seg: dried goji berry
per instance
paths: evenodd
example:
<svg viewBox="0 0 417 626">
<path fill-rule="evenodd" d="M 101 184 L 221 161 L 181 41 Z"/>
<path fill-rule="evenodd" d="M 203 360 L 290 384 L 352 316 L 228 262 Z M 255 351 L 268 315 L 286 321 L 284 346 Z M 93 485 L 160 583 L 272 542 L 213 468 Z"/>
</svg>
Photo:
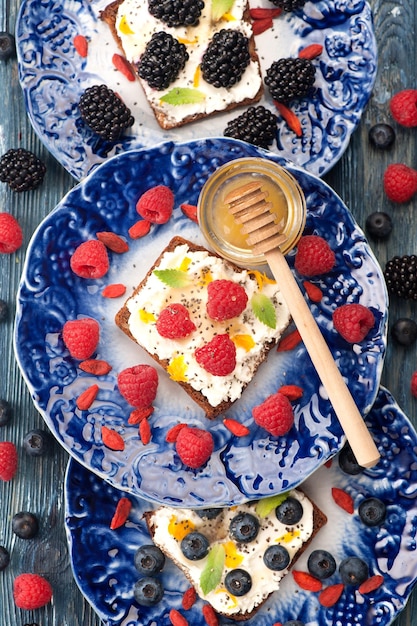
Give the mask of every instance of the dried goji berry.
<svg viewBox="0 0 417 626">
<path fill-rule="evenodd" d="M 202 610 L 203 616 L 206 622 L 207 626 L 219 626 L 219 621 L 217 616 L 212 606 L 208 604 L 204 604 Z"/>
<path fill-rule="evenodd" d="M 76 35 L 73 40 L 74 47 L 77 52 L 80 56 L 84 58 L 87 57 L 88 51 L 88 41 L 85 36 L 81 35 Z"/>
<path fill-rule="evenodd" d="M 335 503 L 349 514 L 353 514 L 354 510 L 354 505 L 353 498 L 345 491 L 339 488 L 333 487 L 332 490 L 332 496 Z"/>
<path fill-rule="evenodd" d="M 134 82 L 136 79 L 135 75 L 128 61 L 124 57 L 119 54 L 115 53 L 112 57 L 112 62 L 115 68 L 123 74 L 129 81 Z"/>
<path fill-rule="evenodd" d="M 253 22 L 252 27 L 253 33 L 255 36 L 259 35 L 272 27 L 273 23 L 273 21 L 271 17 L 267 18 L 261 19 L 257 19 Z"/>
<path fill-rule="evenodd" d="M 148 234 L 150 230 L 151 224 L 148 220 L 143 220 L 138 221 L 129 228 L 128 232 L 129 236 L 133 239 L 137 239 L 142 237 Z"/>
<path fill-rule="evenodd" d="M 131 501 L 126 497 L 121 497 L 117 504 L 116 509 L 110 524 L 110 529 L 114 530 L 115 529 L 123 525 L 126 521 L 130 512 L 132 505 Z"/>
<path fill-rule="evenodd" d="M 302 137 L 302 130 L 301 123 L 295 113 L 285 105 L 279 102 L 274 100 L 274 104 L 283 118 L 286 122 L 288 126 L 298 137 Z"/>
<path fill-rule="evenodd" d="M 197 223 L 198 222 L 197 215 L 197 206 L 184 203 L 180 205 L 180 207 L 182 211 L 188 218 Z"/>
<path fill-rule="evenodd" d="M 301 58 L 311 60 L 317 57 L 321 54 L 323 50 L 323 46 L 320 44 L 311 44 L 300 50 L 299 55 L 298 53 L 299 58 Z"/>
<path fill-rule="evenodd" d="M 125 294 L 126 290 L 126 286 L 120 283 L 115 283 L 113 284 L 107 285 L 102 291 L 102 296 L 108 298 L 115 298 L 120 297 Z"/>
<path fill-rule="evenodd" d="M 317 592 L 322 589 L 322 582 L 310 574 L 306 572 L 296 570 L 292 572 L 292 574 L 295 581 L 302 589 L 309 591 Z"/>
<path fill-rule="evenodd" d="M 150 442 L 151 438 L 151 428 L 148 419 L 144 419 L 140 421 L 139 428 L 139 434 L 143 445 L 147 445 Z"/>
<path fill-rule="evenodd" d="M 194 587 L 189 587 L 184 593 L 182 599 L 182 607 L 184 610 L 188 610 L 194 605 L 197 596 L 196 591 Z"/>
<path fill-rule="evenodd" d="M 281 352 L 282 351 L 289 351 L 295 348 L 302 340 L 301 336 L 297 328 L 291 332 L 282 339 L 281 340 L 278 346 L 277 351 Z"/>
<path fill-rule="evenodd" d="M 246 426 L 236 420 L 229 418 L 224 418 L 223 423 L 228 430 L 234 435 L 240 437 L 248 435 L 251 431 Z"/>
<path fill-rule="evenodd" d="M 344 587 L 343 583 L 339 583 L 330 586 L 326 588 L 320 593 L 318 598 L 321 605 L 325 607 L 330 607 L 334 605 L 340 598 L 343 591 Z"/>
<path fill-rule="evenodd" d="M 267 18 L 273 18 L 279 16 L 282 12 L 282 8 L 271 9 L 273 8 L 264 8 L 261 7 L 257 8 L 250 8 L 250 14 L 251 18 L 255 20 L 259 20 Z"/>
<path fill-rule="evenodd" d="M 305 290 L 309 299 L 313 302 L 319 302 L 322 300 L 323 294 L 322 290 L 316 285 L 315 285 L 309 281 L 304 281 L 303 284 Z"/>
<path fill-rule="evenodd" d="M 154 409 L 151 405 L 150 407 L 134 409 L 130 414 L 129 418 L 128 419 L 128 423 L 132 425 L 137 424 L 139 424 L 142 420 L 146 419 L 153 413 Z"/>
<path fill-rule="evenodd" d="M 79 410 L 88 410 L 91 406 L 98 394 L 99 388 L 97 384 L 93 384 L 82 393 L 79 396 L 76 401 L 76 405 Z"/>
<path fill-rule="evenodd" d="M 167 433 L 165 438 L 166 442 L 171 443 L 175 443 L 177 439 L 179 433 L 181 429 L 187 426 L 187 424 L 183 423 L 179 423 L 171 428 Z"/>
<path fill-rule="evenodd" d="M 373 575 L 361 584 L 358 589 L 359 593 L 366 594 L 376 590 L 382 585 L 384 581 L 384 577 L 381 575 Z"/>
<path fill-rule="evenodd" d="M 126 252 L 129 250 L 129 246 L 127 242 L 120 236 L 113 232 L 106 231 L 96 232 L 97 239 L 102 242 L 105 246 L 113 252 L 121 254 Z"/>
<path fill-rule="evenodd" d="M 83 361 L 79 364 L 79 368 L 84 372 L 99 376 L 101 375 L 105 375 L 111 371 L 112 367 L 108 362 L 104 360 L 94 359 L 88 359 Z"/>
<path fill-rule="evenodd" d="M 287 397 L 290 401 L 294 401 L 302 397 L 303 393 L 303 389 L 297 385 L 291 384 L 293 385 L 283 385 L 279 388 L 279 392 Z"/>
<path fill-rule="evenodd" d="M 103 425 L 101 429 L 102 440 L 104 445 L 110 449 L 116 451 L 120 451 L 124 450 L 125 445 L 122 436 L 114 430 L 109 428 Z"/>
<path fill-rule="evenodd" d="M 175 609 L 171 609 L 169 613 L 169 618 L 171 622 L 172 626 L 189 626 L 187 619 L 180 613 Z"/>
</svg>

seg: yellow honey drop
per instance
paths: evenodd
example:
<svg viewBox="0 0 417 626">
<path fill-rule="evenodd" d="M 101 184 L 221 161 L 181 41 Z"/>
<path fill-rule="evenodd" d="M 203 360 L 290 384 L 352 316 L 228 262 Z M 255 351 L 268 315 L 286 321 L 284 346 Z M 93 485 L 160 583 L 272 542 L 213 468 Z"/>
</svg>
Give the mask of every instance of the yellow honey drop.
<svg viewBox="0 0 417 626">
<path fill-rule="evenodd" d="M 124 34 L 134 34 L 134 32 L 130 27 L 127 21 L 126 16 L 122 16 L 119 27 L 120 31 Z"/>
<path fill-rule="evenodd" d="M 193 79 L 193 87 L 195 87 L 195 88 L 199 86 L 201 74 L 201 70 L 200 65 L 198 65 L 195 71 Z"/>
<path fill-rule="evenodd" d="M 168 527 L 168 533 L 178 541 L 181 541 L 187 534 L 195 529 L 194 523 L 189 520 L 184 520 L 178 521 L 178 517 L 172 514 Z"/>
<path fill-rule="evenodd" d="M 289 531 L 277 539 L 276 538 L 276 543 L 290 543 L 294 538 L 299 537 L 300 533 L 300 531 L 295 529 Z"/>
<path fill-rule="evenodd" d="M 258 270 L 251 270 L 250 269 L 249 274 L 254 276 L 258 286 L 258 289 L 261 290 L 265 284 L 275 284 L 276 282 L 274 279 L 270 278 L 264 273 L 263 273 Z"/>
<path fill-rule="evenodd" d="M 231 338 L 234 344 L 238 347 L 244 348 L 246 352 L 248 352 L 255 347 L 255 342 L 252 336 L 248 334 L 238 334 L 231 337 Z"/>
<path fill-rule="evenodd" d="M 234 21 L 236 21 L 236 17 L 232 14 L 228 12 L 227 12 L 222 15 L 222 19 L 229 22 Z"/>
<path fill-rule="evenodd" d="M 187 382 L 188 379 L 186 374 L 187 368 L 183 354 L 178 356 L 173 358 L 170 362 L 167 367 L 167 372 L 172 380 L 179 382 Z"/>
<path fill-rule="evenodd" d="M 144 323 L 148 323 L 155 322 L 156 318 L 154 314 L 146 311 L 145 309 L 141 309 L 139 310 L 139 314 L 140 320 Z"/>
<path fill-rule="evenodd" d="M 179 270 L 185 272 L 188 270 L 191 263 L 191 259 L 188 257 L 184 257 L 179 267 Z"/>
<path fill-rule="evenodd" d="M 225 563 L 226 567 L 230 568 L 234 568 L 241 564 L 244 558 L 238 551 L 236 546 L 233 541 L 229 541 L 224 543 L 225 555 Z"/>
</svg>

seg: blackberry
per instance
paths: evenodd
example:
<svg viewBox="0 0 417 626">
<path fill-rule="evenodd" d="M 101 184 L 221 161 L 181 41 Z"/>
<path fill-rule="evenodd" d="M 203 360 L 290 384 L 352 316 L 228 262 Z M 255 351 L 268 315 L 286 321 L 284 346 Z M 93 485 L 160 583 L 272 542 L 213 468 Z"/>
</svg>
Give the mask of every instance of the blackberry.
<svg viewBox="0 0 417 626">
<path fill-rule="evenodd" d="M 388 261 L 385 266 L 384 275 L 387 286 L 388 292 L 392 295 L 405 299 L 417 300 L 417 255 L 404 255 L 402 256 L 395 256 Z"/>
<path fill-rule="evenodd" d="M 293 11 L 299 9 L 303 7 L 306 1 L 307 0 L 270 0 L 274 5 L 282 9 L 287 12 Z"/>
<path fill-rule="evenodd" d="M 101 84 L 90 87 L 83 92 L 78 105 L 81 117 L 91 130 L 104 139 L 111 141 L 117 141 L 125 130 L 133 125 L 134 119 L 129 108 L 124 103 L 116 93 L 105 85 Z"/>
<path fill-rule="evenodd" d="M 3 399 L 0 399 L 0 426 L 3 426 L 9 423 L 12 417 L 12 408 L 10 404 L 7 400 Z"/>
<path fill-rule="evenodd" d="M 153 34 L 151 39 L 146 46 L 145 50 L 141 57 L 137 66 L 138 75 L 147 82 L 149 86 L 160 91 L 166 89 L 178 76 L 180 72 L 184 67 L 189 57 L 185 44 L 181 43 L 170 34 L 161 31 Z"/>
<path fill-rule="evenodd" d="M 148 0 L 148 9 L 152 16 L 160 20 L 165 23 L 170 27 L 187 26 L 194 26 L 198 24 L 201 13 L 204 6 L 203 0 Z"/>
<path fill-rule="evenodd" d="M 214 35 L 202 57 L 201 66 L 202 75 L 205 81 L 217 88 L 229 88 L 240 81 L 243 74 L 250 62 L 249 41 L 247 37 L 240 31 L 232 29 L 222 29 Z"/>
<path fill-rule="evenodd" d="M 272 98 L 280 102 L 288 102 L 296 98 L 304 97 L 309 94 L 312 90 L 315 79 L 315 67 L 310 59 L 296 58 L 283 58 L 274 62 L 267 70 L 264 82 L 268 86 Z"/>
<path fill-rule="evenodd" d="M 249 107 L 245 112 L 228 123 L 224 132 L 224 136 L 242 140 L 254 145 L 267 149 L 273 142 L 276 136 L 278 118 L 271 111 L 260 105 L 255 107 Z"/>
<path fill-rule="evenodd" d="M 23 148 L 15 149 L 11 148 L 0 158 L 0 181 L 7 183 L 13 191 L 20 192 L 36 189 L 43 181 L 46 170 L 44 163 L 33 153 Z"/>
</svg>

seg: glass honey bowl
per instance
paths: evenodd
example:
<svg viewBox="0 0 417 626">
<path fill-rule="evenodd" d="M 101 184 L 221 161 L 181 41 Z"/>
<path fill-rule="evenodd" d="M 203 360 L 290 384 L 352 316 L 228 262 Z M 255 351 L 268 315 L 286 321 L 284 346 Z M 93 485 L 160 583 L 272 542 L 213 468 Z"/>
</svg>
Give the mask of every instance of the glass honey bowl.
<svg viewBox="0 0 417 626">
<path fill-rule="evenodd" d="M 281 232 L 288 238 L 280 247 L 282 253 L 286 254 L 296 245 L 305 227 L 306 215 L 306 204 L 303 192 L 298 182 L 288 170 L 276 163 L 267 159 L 248 157 L 234 160 L 218 168 L 203 185 L 198 201 L 198 223 L 209 247 L 219 255 L 240 266 L 247 267 L 257 267 L 265 264 L 264 255 L 255 255 L 245 240 L 245 236 L 241 232 L 241 225 L 237 224 L 227 205 L 225 198 L 232 191 L 256 180 L 261 182 L 262 190 L 268 193 L 267 201 L 272 203 L 271 212 L 276 214 L 276 224 L 282 224 Z"/>
</svg>

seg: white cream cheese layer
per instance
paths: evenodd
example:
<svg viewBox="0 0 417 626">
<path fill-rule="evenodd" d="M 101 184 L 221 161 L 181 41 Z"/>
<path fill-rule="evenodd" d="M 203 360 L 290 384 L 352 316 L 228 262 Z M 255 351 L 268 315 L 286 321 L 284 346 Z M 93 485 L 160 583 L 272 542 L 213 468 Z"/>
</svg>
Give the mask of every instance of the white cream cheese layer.
<svg viewBox="0 0 417 626">
<path fill-rule="evenodd" d="M 216 88 L 205 81 L 199 73 L 199 67 L 203 54 L 214 34 L 224 28 L 238 29 L 249 39 L 252 34 L 252 25 L 241 20 L 247 4 L 246 0 L 236 0 L 226 19 L 213 23 L 211 16 L 212 4 L 211 0 L 206 0 L 198 25 L 194 26 L 171 28 L 155 18 L 149 13 L 147 0 L 124 0 L 117 12 L 116 29 L 127 58 L 133 64 L 138 62 L 153 34 L 164 30 L 186 45 L 189 59 L 178 77 L 167 89 L 160 91 L 150 88 L 145 81 L 141 81 L 147 97 L 152 106 L 163 112 L 174 123 L 181 122 L 185 117 L 201 114 L 207 114 L 224 109 L 231 104 L 238 103 L 247 98 L 254 98 L 260 89 L 262 82 L 259 63 L 251 61 L 239 82 L 230 88 Z M 172 90 L 179 88 L 187 88 L 196 89 L 204 94 L 204 101 L 190 104 L 174 105 L 161 102 L 161 98 Z"/>
<path fill-rule="evenodd" d="M 125 302 L 129 312 L 129 330 L 139 345 L 161 360 L 167 360 L 173 368 L 167 370 L 175 381 L 180 379 L 173 374 L 180 366 L 184 376 L 182 380 L 204 395 L 213 408 L 225 400 L 233 401 L 240 397 L 243 389 L 252 378 L 262 356 L 266 343 L 277 341 L 289 323 L 290 317 L 289 311 L 280 294 L 279 288 L 275 282 L 264 282 L 261 291 L 272 300 L 276 313 L 276 328 L 270 328 L 255 316 L 250 303 L 252 295 L 258 291 L 258 284 L 245 269 L 239 273 L 227 262 L 204 251 L 190 251 L 187 244 L 176 246 L 174 251 L 164 253 L 158 266 L 157 270 L 186 268 L 187 286 L 179 288 L 174 288 L 164 283 L 152 272 L 140 291 Z M 207 316 L 206 309 L 208 280 L 227 279 L 238 283 L 243 286 L 248 297 L 248 304 L 240 315 L 224 322 L 216 322 Z M 216 376 L 209 373 L 197 363 L 194 353 L 197 348 L 208 343 L 215 335 L 227 333 L 236 346 L 236 367 L 230 375 Z M 173 340 L 161 337 L 156 326 L 157 315 L 171 303 L 182 303 L 188 310 L 197 329 L 185 339 Z"/>
<path fill-rule="evenodd" d="M 211 520 L 199 516 L 194 510 L 163 507 L 156 510 L 152 516 L 153 540 L 184 572 L 195 587 L 198 594 L 212 605 L 217 612 L 228 615 L 251 612 L 273 592 L 279 589 L 279 582 L 287 573 L 295 556 L 313 534 L 313 506 L 309 499 L 300 491 L 294 490 L 288 494 L 302 502 L 303 512 L 302 519 L 293 526 L 287 526 L 278 521 L 274 510 L 262 519 L 255 514 L 256 503 L 251 503 L 223 510 L 218 517 Z M 200 579 L 207 562 L 208 556 L 198 561 L 192 561 L 184 557 L 181 548 L 182 535 L 192 530 L 200 532 L 209 539 L 210 545 L 223 544 L 226 555 L 225 566 L 219 583 L 216 588 L 205 595 L 201 588 Z M 228 532 L 231 520 L 240 512 L 249 512 L 259 518 L 260 528 L 256 539 L 247 543 L 238 543 L 233 541 Z M 225 588 L 225 578 L 228 572 L 237 567 L 250 573 L 252 581 L 251 590 L 245 595 L 238 597 L 232 595 Z M 263 555 L 267 548 L 276 544 L 281 544 L 287 549 L 291 559 L 288 567 L 281 571 L 273 571 L 264 564 Z"/>
</svg>

